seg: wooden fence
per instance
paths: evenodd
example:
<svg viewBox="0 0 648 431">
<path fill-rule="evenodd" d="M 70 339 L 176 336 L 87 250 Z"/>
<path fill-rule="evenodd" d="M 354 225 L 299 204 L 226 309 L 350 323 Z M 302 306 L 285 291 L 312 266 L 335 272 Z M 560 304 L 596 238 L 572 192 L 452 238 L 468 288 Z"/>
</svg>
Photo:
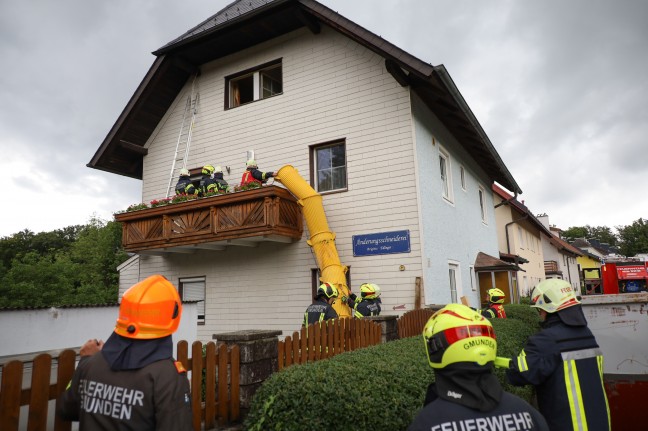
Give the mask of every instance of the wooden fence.
<svg viewBox="0 0 648 431">
<path fill-rule="evenodd" d="M 398 330 L 399 338 L 404 338 L 421 335 L 424 327 L 428 320 L 436 310 L 427 308 L 423 309 L 414 310 L 404 313 L 398 320 Z"/>
<path fill-rule="evenodd" d="M 56 400 L 59 394 L 64 391 L 74 372 L 77 357 L 75 350 L 64 350 L 56 357 L 46 354 L 40 354 L 31 361 L 13 360 L 1 366 L 2 378 L 0 382 L 0 428 L 4 431 L 17 431 L 20 427 L 20 410 L 22 406 L 28 406 L 27 431 L 46 431 L 48 424 L 48 406 L 50 400 Z M 210 342 L 205 345 L 198 341 L 193 343 L 190 358 L 187 341 L 180 341 L 177 346 L 177 358 L 191 374 L 191 391 L 193 414 L 193 426 L 195 431 L 214 428 L 217 422 L 221 425 L 239 420 L 239 378 L 240 354 L 238 346 L 233 346 L 228 350 L 228 346 L 224 344 L 217 349 L 214 343 Z M 56 417 L 54 421 L 54 431 L 70 431 L 72 422 L 63 421 Z M 23 389 L 24 369 L 30 361 L 32 366 L 31 385 Z M 52 375 L 53 365 L 56 370 L 56 376 Z"/>
<path fill-rule="evenodd" d="M 279 342 L 278 366 L 280 370 L 294 364 L 302 364 L 332 357 L 341 353 L 381 343 L 382 329 L 380 325 L 369 320 L 357 319 L 335 319 L 323 322 L 312 324 L 298 332 L 294 332 L 292 336 L 287 336 L 284 340 Z"/>
</svg>

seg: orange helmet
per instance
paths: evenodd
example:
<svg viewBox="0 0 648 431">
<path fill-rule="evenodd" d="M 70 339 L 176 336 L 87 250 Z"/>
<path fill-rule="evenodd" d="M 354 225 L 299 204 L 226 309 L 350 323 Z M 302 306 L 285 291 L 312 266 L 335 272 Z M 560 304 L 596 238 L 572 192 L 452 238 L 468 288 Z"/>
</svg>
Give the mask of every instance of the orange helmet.
<svg viewBox="0 0 648 431">
<path fill-rule="evenodd" d="M 124 337 L 136 339 L 150 339 L 161 338 L 173 334 L 179 326 L 182 310 L 182 304 L 177 289 L 164 277 L 160 275 L 153 275 L 129 288 L 124 294 L 120 306 L 119 315 L 114 332 Z"/>
</svg>

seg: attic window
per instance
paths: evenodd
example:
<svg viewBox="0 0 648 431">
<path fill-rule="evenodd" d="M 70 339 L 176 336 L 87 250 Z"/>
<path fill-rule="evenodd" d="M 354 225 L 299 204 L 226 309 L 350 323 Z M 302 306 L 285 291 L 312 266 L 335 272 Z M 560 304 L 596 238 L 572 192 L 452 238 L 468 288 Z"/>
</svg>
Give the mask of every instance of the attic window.
<svg viewBox="0 0 648 431">
<path fill-rule="evenodd" d="M 237 107 L 255 101 L 268 98 L 283 93 L 282 66 L 281 59 L 237 73 L 226 78 L 225 109 Z"/>
</svg>

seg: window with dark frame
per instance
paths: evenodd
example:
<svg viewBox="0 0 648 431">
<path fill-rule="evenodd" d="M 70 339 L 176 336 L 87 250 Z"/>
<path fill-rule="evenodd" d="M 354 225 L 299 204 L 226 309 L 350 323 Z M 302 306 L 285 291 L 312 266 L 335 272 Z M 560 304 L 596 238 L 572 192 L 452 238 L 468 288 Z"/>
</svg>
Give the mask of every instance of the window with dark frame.
<svg viewBox="0 0 648 431">
<path fill-rule="evenodd" d="M 344 141 L 336 141 L 311 147 L 311 172 L 314 174 L 312 179 L 314 188 L 319 192 L 346 191 L 347 189 L 346 145 Z"/>
<path fill-rule="evenodd" d="M 312 268 L 311 270 L 312 296 L 314 299 L 318 288 L 325 281 L 320 281 L 321 273 L 318 268 Z M 351 272 L 350 267 L 347 267 L 347 271 L 345 275 L 347 286 L 351 292 L 351 278 L 350 276 Z"/>
<path fill-rule="evenodd" d="M 197 311 L 197 324 L 205 324 L 205 299 L 206 277 L 192 277 L 190 278 L 183 278 L 179 279 L 179 293 L 182 301 L 196 301 Z"/>
<path fill-rule="evenodd" d="M 225 109 L 234 108 L 255 101 L 268 98 L 283 93 L 282 65 L 281 59 L 237 73 L 225 78 L 226 82 Z"/>
</svg>

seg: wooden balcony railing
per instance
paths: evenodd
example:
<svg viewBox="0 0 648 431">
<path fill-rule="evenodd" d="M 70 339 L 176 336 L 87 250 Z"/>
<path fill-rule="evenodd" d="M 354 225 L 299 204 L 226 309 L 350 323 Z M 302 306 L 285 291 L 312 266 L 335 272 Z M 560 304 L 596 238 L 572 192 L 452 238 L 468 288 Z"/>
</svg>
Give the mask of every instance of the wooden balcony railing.
<svg viewBox="0 0 648 431">
<path fill-rule="evenodd" d="M 562 274 L 562 271 L 559 270 L 558 263 L 555 261 L 544 261 L 544 268 L 545 274 Z"/>
<path fill-rule="evenodd" d="M 261 241 L 292 242 L 301 238 L 303 232 L 302 211 L 295 197 L 285 189 L 275 186 L 264 186 L 262 188 L 197 199 L 185 202 L 117 214 L 114 218 L 123 224 L 122 243 L 126 251 L 154 254 L 168 252 L 189 252 L 199 249 L 222 250 L 227 246 L 237 245 L 252 246 Z"/>
</svg>

